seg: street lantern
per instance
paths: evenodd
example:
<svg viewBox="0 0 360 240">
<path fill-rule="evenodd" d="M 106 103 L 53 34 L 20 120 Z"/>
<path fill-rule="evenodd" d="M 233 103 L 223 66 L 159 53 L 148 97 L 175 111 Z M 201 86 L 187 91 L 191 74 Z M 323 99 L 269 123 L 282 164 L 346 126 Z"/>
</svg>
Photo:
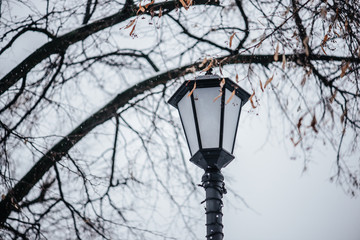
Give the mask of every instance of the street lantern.
<svg viewBox="0 0 360 240">
<path fill-rule="evenodd" d="M 175 93 L 168 101 L 171 105 L 178 109 L 191 155 L 190 161 L 206 171 L 202 179 L 202 185 L 206 191 L 206 212 L 207 220 L 206 224 L 207 228 L 207 239 L 218 240 L 223 239 L 222 224 L 222 196 L 226 191 L 224 186 L 223 177 L 220 170 L 231 162 L 234 158 L 233 153 L 240 114 L 242 106 L 246 103 L 250 96 L 246 91 L 241 88 L 234 82 L 228 78 L 223 78 L 217 75 L 210 75 L 201 76 L 183 83 Z"/>
<path fill-rule="evenodd" d="M 168 102 L 179 110 L 180 116 L 183 126 L 191 155 L 190 161 L 205 170 L 208 168 L 216 168 L 220 169 L 226 166 L 230 161 L 234 159 L 233 152 L 238 124 L 240 116 L 241 109 L 250 96 L 248 93 L 231 80 L 227 78 L 222 78 L 217 75 L 204 75 L 183 83 Z M 224 85 L 221 88 L 220 84 Z M 194 88 L 194 91 L 190 94 Z"/>
</svg>

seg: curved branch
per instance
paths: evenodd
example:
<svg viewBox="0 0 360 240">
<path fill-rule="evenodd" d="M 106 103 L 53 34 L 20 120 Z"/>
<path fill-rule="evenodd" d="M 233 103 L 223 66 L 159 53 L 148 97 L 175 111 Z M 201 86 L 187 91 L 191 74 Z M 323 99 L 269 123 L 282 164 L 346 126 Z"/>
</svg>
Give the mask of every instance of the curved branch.
<svg viewBox="0 0 360 240">
<path fill-rule="evenodd" d="M 122 21 L 134 15 L 134 13 L 128 5 L 132 3 L 128 0 L 121 12 L 115 14 L 106 18 L 101 19 L 92 23 L 79 28 L 57 38 L 55 38 L 51 41 L 45 44 L 39 48 L 19 64 L 16 67 L 0 80 L 0 95 L 2 94 L 18 81 L 18 80 L 26 75 L 29 71 L 43 60 L 50 56 L 54 54 L 64 52 L 71 45 L 77 42 L 85 39 L 92 34 L 93 34 L 104 29 Z"/>
<path fill-rule="evenodd" d="M 163 73 L 148 79 L 134 86 L 119 94 L 111 101 L 101 109 L 87 119 L 83 122 L 69 134 L 60 141 L 40 159 L 18 183 L 7 194 L 0 203 L 0 223 L 4 223 L 10 214 L 15 208 L 15 203 L 20 202 L 29 192 L 32 188 L 55 163 L 61 160 L 76 143 L 77 143 L 92 130 L 113 117 L 118 109 L 124 106 L 133 98 L 155 87 L 160 84 L 164 84 L 171 79 L 185 74 L 187 66 L 182 68 Z"/>
<path fill-rule="evenodd" d="M 56 162 L 60 161 L 69 151 L 76 144 L 91 131 L 96 127 L 102 124 L 116 115 L 118 109 L 123 107 L 128 104 L 130 100 L 143 93 L 171 80 L 185 75 L 193 69 L 200 70 L 200 62 L 188 65 L 162 73 L 147 79 L 131 87 L 119 94 L 102 108 L 88 118 L 47 152 L 7 194 L 0 203 L 0 224 L 4 223 L 20 201 L 29 193 L 32 188 Z M 233 56 L 230 55 L 215 59 L 223 64 L 249 63 L 265 65 L 274 62 L 273 55 L 239 55 Z M 340 61 L 344 60 L 360 63 L 360 59 L 356 58 L 345 58 L 333 56 L 310 55 L 311 60 L 336 61 Z M 298 61 L 305 57 L 304 55 L 286 55 L 288 61 Z"/>
<path fill-rule="evenodd" d="M 71 45 L 83 40 L 93 34 L 122 22 L 132 17 L 136 16 L 136 11 L 134 11 L 133 0 L 127 0 L 122 10 L 119 12 L 110 16 L 103 18 L 91 23 L 78 28 L 68 33 L 58 37 L 40 47 L 19 64 L 0 80 L 0 96 L 18 81 L 18 80 L 22 78 L 33 68 L 42 61 L 51 55 L 63 52 Z M 178 1 L 172 1 L 170 2 L 166 2 L 153 5 L 152 10 L 160 9 L 160 7 L 168 12 L 178 8 Z M 194 2 L 194 5 L 210 4 L 217 5 L 219 4 L 214 0 L 198 0 Z"/>
<path fill-rule="evenodd" d="M 0 54 L 1 54 L 11 47 L 13 44 L 20 36 L 29 31 L 43 33 L 50 38 L 53 39 L 55 38 L 55 36 L 45 29 L 34 27 L 27 27 L 18 32 L 4 47 L 0 50 Z"/>
</svg>

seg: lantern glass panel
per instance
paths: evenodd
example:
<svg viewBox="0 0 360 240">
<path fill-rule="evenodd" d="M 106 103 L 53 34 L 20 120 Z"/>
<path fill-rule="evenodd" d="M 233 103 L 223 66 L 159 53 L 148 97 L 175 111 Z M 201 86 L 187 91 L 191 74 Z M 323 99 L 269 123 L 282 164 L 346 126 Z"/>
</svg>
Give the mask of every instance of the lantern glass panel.
<svg viewBox="0 0 360 240">
<path fill-rule="evenodd" d="M 191 98 L 186 95 L 178 102 L 178 108 L 185 133 L 187 139 L 191 154 L 192 155 L 198 151 L 199 150 L 199 146 L 197 136 L 197 132 L 196 130 L 194 117 L 192 105 L 191 100 Z"/>
<path fill-rule="evenodd" d="M 229 103 L 225 105 L 224 116 L 223 142 L 223 148 L 230 153 L 234 152 L 233 151 L 233 147 L 235 139 L 236 132 L 238 125 L 238 120 L 239 114 L 241 110 L 241 99 L 237 96 L 235 95 L 230 101 Z M 227 88 L 225 91 L 225 100 L 227 101 L 231 95 L 231 93 Z"/>
<path fill-rule="evenodd" d="M 202 148 L 218 148 L 219 146 L 220 127 L 221 109 L 221 99 L 217 99 L 214 103 L 214 100 L 219 94 L 220 87 L 212 87 L 208 88 L 199 88 L 195 89 L 194 94 L 195 105 L 198 122 L 200 132 Z"/>
</svg>

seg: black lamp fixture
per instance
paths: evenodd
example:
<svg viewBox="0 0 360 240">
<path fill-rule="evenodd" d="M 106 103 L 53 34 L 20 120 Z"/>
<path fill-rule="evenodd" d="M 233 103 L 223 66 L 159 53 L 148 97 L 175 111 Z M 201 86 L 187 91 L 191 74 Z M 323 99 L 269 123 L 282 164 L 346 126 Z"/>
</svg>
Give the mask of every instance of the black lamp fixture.
<svg viewBox="0 0 360 240">
<path fill-rule="evenodd" d="M 202 185 L 206 191 L 206 195 L 207 239 L 215 240 L 219 240 L 223 239 L 222 210 L 222 196 L 226 191 L 223 183 L 224 178 L 220 170 L 231 162 L 234 158 L 233 153 L 239 120 L 242 107 L 249 99 L 250 95 L 233 81 L 228 78 L 223 78 L 217 75 L 208 74 L 183 83 L 175 93 L 168 101 L 171 105 L 178 109 L 191 155 L 190 161 L 206 171 L 202 179 Z"/>
</svg>

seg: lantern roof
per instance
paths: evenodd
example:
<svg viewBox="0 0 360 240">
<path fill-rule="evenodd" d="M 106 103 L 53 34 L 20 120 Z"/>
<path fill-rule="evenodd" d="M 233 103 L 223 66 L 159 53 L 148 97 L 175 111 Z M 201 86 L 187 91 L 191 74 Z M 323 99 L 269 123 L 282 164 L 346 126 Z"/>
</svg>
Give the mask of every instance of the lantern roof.
<svg viewBox="0 0 360 240">
<path fill-rule="evenodd" d="M 239 97 L 242 101 L 241 102 L 243 106 L 248 100 L 250 96 L 250 94 L 248 93 L 229 78 L 224 78 L 220 77 L 219 75 L 203 75 L 197 77 L 193 80 L 190 80 L 183 83 L 174 94 L 168 101 L 168 103 L 176 108 L 178 108 L 178 103 L 187 93 L 193 89 L 195 82 L 196 84 L 196 88 L 212 87 L 216 87 L 217 85 L 220 89 L 220 84 L 223 78 L 224 79 L 225 79 L 225 83 L 223 87 L 227 89 L 232 92 L 235 90 L 235 95 Z"/>
</svg>

